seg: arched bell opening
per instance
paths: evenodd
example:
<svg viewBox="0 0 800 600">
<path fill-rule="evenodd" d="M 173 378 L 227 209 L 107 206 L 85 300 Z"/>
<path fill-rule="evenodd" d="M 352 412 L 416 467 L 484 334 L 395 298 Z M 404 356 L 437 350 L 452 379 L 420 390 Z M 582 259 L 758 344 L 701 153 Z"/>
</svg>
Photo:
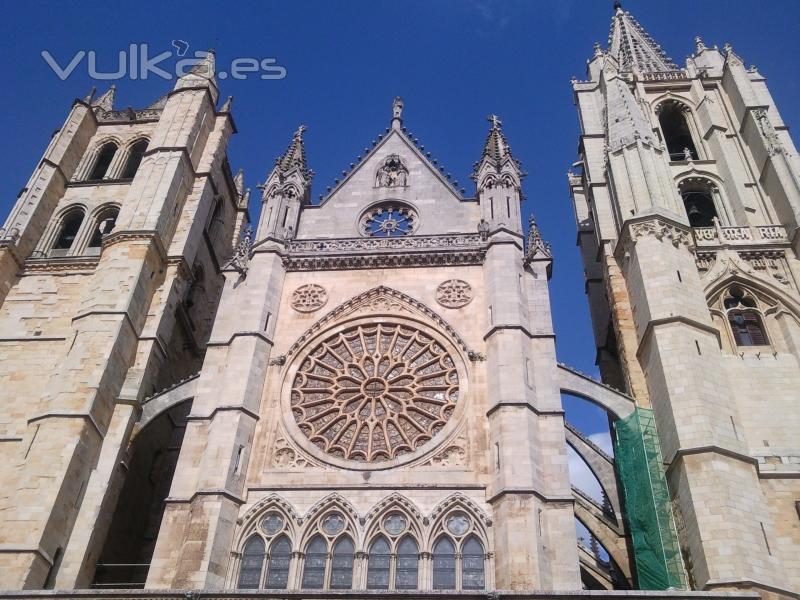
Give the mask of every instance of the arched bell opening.
<svg viewBox="0 0 800 600">
<path fill-rule="evenodd" d="M 134 439 L 130 452 L 130 461 L 100 557 L 97 563 L 92 587 L 104 589 L 139 589 L 144 588 L 165 507 L 165 500 L 168 496 L 185 432 L 187 419 L 193 401 L 187 400 L 165 411 L 147 424 Z"/>
</svg>

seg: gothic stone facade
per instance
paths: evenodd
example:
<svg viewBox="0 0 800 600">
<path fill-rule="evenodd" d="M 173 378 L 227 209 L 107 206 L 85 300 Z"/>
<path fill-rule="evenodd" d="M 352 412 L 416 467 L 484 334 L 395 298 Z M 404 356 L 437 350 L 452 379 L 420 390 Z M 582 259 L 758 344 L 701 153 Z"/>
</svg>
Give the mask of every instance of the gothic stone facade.
<svg viewBox="0 0 800 600">
<path fill-rule="evenodd" d="M 114 111 L 113 92 L 76 101 L 3 227 L 0 250 L 0 376 L 7 401 L 0 410 L 0 587 L 10 590 L 134 587 L 215 591 L 229 589 L 342 590 L 387 590 L 417 598 L 425 589 L 465 596 L 488 591 L 636 587 L 636 577 L 612 460 L 564 421 L 561 391 L 596 401 L 616 420 L 648 405 L 655 408 L 689 581 L 694 589 L 750 589 L 783 595 L 798 587 L 797 471 L 797 298 L 794 236 L 798 171 L 795 152 L 758 74 L 744 69 L 733 52 L 700 49 L 684 71 L 667 63 L 631 16 L 616 12 L 611 47 L 590 62 L 590 81 L 574 83 L 584 129 L 582 174 L 571 175 L 603 377 L 624 393 L 556 363 L 548 286 L 552 257 L 533 220 L 525 236 L 521 217 L 522 173 L 495 116 L 473 174 L 476 196 L 466 197 L 403 125 L 403 101 L 395 99 L 390 125 L 318 203 L 310 202 L 312 173 L 307 167 L 301 126 L 261 187 L 260 220 L 250 229 L 243 175 L 230 172 L 225 149 L 235 129 L 229 99 L 219 109 L 212 54 L 154 105 L 140 111 Z M 606 507 L 570 487 L 566 445 L 578 451 L 605 487 Z M 612 566 L 576 542 L 575 517 L 608 549 Z M 658 107 L 689 106 L 689 130 L 658 125 Z M 670 161 L 659 128 L 687 143 L 683 159 Z"/>
</svg>

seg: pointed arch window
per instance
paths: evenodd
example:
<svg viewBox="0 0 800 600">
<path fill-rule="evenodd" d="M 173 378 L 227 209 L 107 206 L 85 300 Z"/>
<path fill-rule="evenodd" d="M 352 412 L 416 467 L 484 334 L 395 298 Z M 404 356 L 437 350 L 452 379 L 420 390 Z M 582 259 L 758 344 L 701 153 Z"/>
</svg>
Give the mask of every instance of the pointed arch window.
<svg viewBox="0 0 800 600">
<path fill-rule="evenodd" d="M 119 212 L 119 209 L 114 206 L 103 211 L 98 215 L 94 232 L 88 246 L 90 248 L 100 248 L 101 246 L 103 237 L 109 234 L 114 229 Z"/>
<path fill-rule="evenodd" d="M 141 163 L 143 156 L 147 149 L 149 142 L 147 139 L 140 139 L 131 146 L 129 151 L 127 160 L 121 176 L 121 178 L 126 179 L 134 177 Z"/>
<path fill-rule="evenodd" d="M 724 301 L 724 306 L 727 311 L 728 319 L 736 345 L 740 347 L 749 346 L 761 346 L 769 344 L 762 318 L 756 300 L 747 291 L 735 285 L 727 293 L 727 297 Z"/>
<path fill-rule="evenodd" d="M 456 559 L 455 544 L 446 536 L 442 536 L 436 543 L 434 547 L 433 558 L 433 589 L 438 590 L 456 590 Z"/>
<path fill-rule="evenodd" d="M 697 160 L 699 157 L 687 119 L 690 110 L 684 105 L 674 101 L 668 101 L 661 105 L 658 115 L 659 122 L 664 139 L 671 161 Z"/>
<path fill-rule="evenodd" d="M 309 542 L 306 548 L 304 569 L 303 573 L 302 584 L 302 589 L 323 589 L 325 582 L 325 576 L 328 553 L 327 542 L 319 535 L 315 535 Z"/>
<path fill-rule="evenodd" d="M 271 543 L 269 554 L 266 584 L 266 588 L 271 589 L 286 589 L 288 585 L 288 579 L 291 560 L 291 544 L 287 536 L 283 535 Z"/>
<path fill-rule="evenodd" d="M 367 589 L 389 589 L 391 564 L 391 549 L 389 543 L 385 537 L 380 536 L 373 541 L 369 550 L 367 580 Z"/>
<path fill-rule="evenodd" d="M 485 577 L 484 562 L 485 556 L 484 549 L 480 541 L 474 536 L 470 536 L 464 543 L 462 547 L 461 558 L 462 588 L 466 590 L 485 589 Z"/>
<path fill-rule="evenodd" d="M 354 557 L 354 546 L 352 541 L 348 536 L 344 536 L 335 543 L 333 548 L 331 569 L 330 586 L 331 589 L 352 589 Z"/>
<path fill-rule="evenodd" d="M 258 589 L 260 585 L 260 581 L 265 557 L 265 545 L 263 540 L 259 535 L 254 535 L 246 542 L 242 555 L 242 561 L 238 583 L 238 587 L 242 589 Z"/>
<path fill-rule="evenodd" d="M 410 535 L 403 538 L 398 546 L 397 552 L 395 580 L 395 589 L 402 590 L 410 590 L 417 589 L 418 585 L 418 570 L 419 552 L 417 543 Z"/>
<path fill-rule="evenodd" d="M 87 179 L 90 181 L 102 180 L 106 175 L 118 148 L 116 143 L 112 142 L 106 142 L 101 148 L 95 161 L 95 163 Z"/>
<path fill-rule="evenodd" d="M 84 218 L 84 210 L 76 208 L 69 211 L 63 216 L 58 235 L 53 245 L 51 254 L 57 256 L 62 256 L 68 252 L 72 247 L 80 229 Z"/>
</svg>

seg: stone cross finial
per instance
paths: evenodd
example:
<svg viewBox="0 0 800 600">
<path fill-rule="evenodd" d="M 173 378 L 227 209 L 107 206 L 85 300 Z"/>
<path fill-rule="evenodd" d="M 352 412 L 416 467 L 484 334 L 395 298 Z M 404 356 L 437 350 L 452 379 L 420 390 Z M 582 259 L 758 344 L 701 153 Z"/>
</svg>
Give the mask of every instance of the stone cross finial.
<svg viewBox="0 0 800 600">
<path fill-rule="evenodd" d="M 500 129 L 502 122 L 498 116 L 494 114 L 492 114 L 487 117 L 488 121 L 492 123 L 492 129 Z"/>
<path fill-rule="evenodd" d="M 293 136 L 295 140 L 296 139 L 300 139 L 305 131 L 309 128 L 303 124 L 300 124 Z"/>
</svg>

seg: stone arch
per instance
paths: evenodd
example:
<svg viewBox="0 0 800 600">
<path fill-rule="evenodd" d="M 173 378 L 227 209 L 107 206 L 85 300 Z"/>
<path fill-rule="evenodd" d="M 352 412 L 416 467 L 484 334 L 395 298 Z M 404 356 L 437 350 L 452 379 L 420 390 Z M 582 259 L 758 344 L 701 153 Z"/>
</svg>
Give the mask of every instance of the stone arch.
<svg viewBox="0 0 800 600">
<path fill-rule="evenodd" d="M 565 422 L 566 432 L 566 442 L 575 452 L 595 477 L 606 496 L 617 519 L 621 519 L 622 515 L 619 490 L 615 472 L 614 459 L 604 452 L 574 427 Z"/>
<path fill-rule="evenodd" d="M 150 138 L 144 135 L 138 135 L 128 141 L 120 150 L 121 154 L 119 162 L 121 170 L 118 177 L 125 178 L 129 178 L 133 177 L 138 169 L 149 146 Z"/>
<path fill-rule="evenodd" d="M 662 141 L 666 147 L 671 161 L 698 160 L 705 158 L 701 153 L 703 149 L 701 136 L 696 123 L 693 103 L 686 98 L 669 93 L 668 94 L 652 102 L 653 112 L 658 122 L 658 126 L 662 136 Z M 690 156 L 684 156 L 684 147 L 689 150 Z"/>
<path fill-rule="evenodd" d="M 722 299 L 726 292 L 733 287 L 739 287 L 757 299 L 758 305 L 752 309 L 760 315 L 761 325 L 765 331 L 767 344 L 775 349 L 778 339 L 783 344 L 787 343 L 785 331 L 777 331 L 777 319 L 782 315 L 788 315 L 800 328 L 800 305 L 786 293 L 770 283 L 758 278 L 744 274 L 737 269 L 735 271 L 726 267 L 725 273 L 706 288 L 706 298 L 715 324 L 721 331 L 721 336 L 727 343 L 729 350 L 736 352 L 738 347 L 728 320 L 727 310 L 722 306 Z"/>
<path fill-rule="evenodd" d="M 701 225 L 695 225 L 692 221 L 692 216 L 689 212 L 689 207 L 687 203 L 687 197 L 691 195 L 706 195 L 710 201 L 716 216 L 722 225 L 728 226 L 736 224 L 727 196 L 723 193 L 724 185 L 723 180 L 714 174 L 707 171 L 693 168 L 679 174 L 675 178 L 677 189 L 690 223 L 693 227 L 698 226 L 710 227 L 714 223 L 708 223 Z"/>
<path fill-rule="evenodd" d="M 563 364 L 558 364 L 558 378 L 561 392 L 572 395 L 590 402 L 603 409 L 616 419 L 627 417 L 633 413 L 635 406 L 633 398 L 582 373 Z"/>
<path fill-rule="evenodd" d="M 273 536 L 276 537 L 282 533 L 286 535 L 292 543 L 293 549 L 297 547 L 302 520 L 292 504 L 276 493 L 271 493 L 248 509 L 244 515 L 237 520 L 239 530 L 234 539 L 233 548 L 237 551 L 241 551 L 241 549 L 252 534 L 257 532 L 260 518 L 270 512 L 278 513 L 285 518 L 285 529 Z"/>
<path fill-rule="evenodd" d="M 472 518 L 474 528 L 470 531 L 478 536 L 488 553 L 492 547 L 492 536 L 488 533 L 493 523 L 488 515 L 472 500 L 460 492 L 456 492 L 443 500 L 432 510 L 430 517 L 430 526 L 425 540 L 420 544 L 431 552 L 436 541 L 445 533 L 453 539 L 453 535 L 446 531 L 445 522 L 446 518 L 455 512 L 462 511 Z M 465 534 L 464 538 L 469 537 Z"/>
<path fill-rule="evenodd" d="M 405 496 L 397 492 L 393 492 L 378 503 L 369 511 L 364 519 L 365 524 L 364 545 L 367 550 L 373 539 L 379 534 L 381 521 L 386 516 L 394 512 L 402 513 L 408 519 L 408 528 L 403 532 L 395 536 L 398 540 L 410 533 L 421 547 L 425 536 L 425 530 L 426 520 L 415 504 Z"/>
<path fill-rule="evenodd" d="M 366 306 L 373 306 L 380 305 L 386 309 L 404 309 L 413 314 L 424 316 L 448 335 L 466 355 L 475 355 L 454 328 L 441 316 L 422 302 L 392 288 L 380 285 L 355 296 L 334 308 L 326 314 L 303 333 L 287 351 L 287 356 L 292 356 L 311 339 L 338 321 Z"/>
<path fill-rule="evenodd" d="M 194 399 L 196 385 L 201 373 L 197 373 L 149 397 L 142 400 L 142 412 L 135 429 L 131 436 L 131 441 L 152 421 L 173 407 L 183 402 Z"/>
<path fill-rule="evenodd" d="M 617 530 L 613 525 L 597 515 L 593 507 L 581 495 L 576 495 L 575 510 L 575 517 L 603 547 L 627 580 L 632 581 L 631 561 L 633 556 L 629 541 L 622 531 Z"/>
<path fill-rule="evenodd" d="M 349 534 L 352 539 L 357 552 L 363 549 L 362 519 L 352 504 L 345 498 L 337 492 L 333 492 L 316 502 L 306 513 L 302 519 L 302 528 L 299 534 L 297 546 L 301 551 L 315 534 L 320 533 L 319 524 L 319 519 L 333 512 L 342 512 L 346 522 L 345 527 L 335 537 L 340 537 L 345 534 Z"/>
<path fill-rule="evenodd" d="M 40 241 L 37 251 L 37 255 L 44 256 L 49 254 L 54 250 L 59 250 L 58 255 L 61 256 L 78 250 L 86 227 L 88 209 L 86 204 L 82 202 L 76 202 L 68 205 L 59 210 L 51 220 Z M 59 242 L 61 237 L 64 224 L 67 219 L 76 217 L 80 215 L 81 220 L 74 235 L 71 243 L 68 247 L 56 249 L 55 247 Z"/>
<path fill-rule="evenodd" d="M 120 157 L 120 150 L 124 145 L 124 140 L 117 135 L 109 134 L 95 141 L 91 148 L 85 154 L 81 166 L 76 171 L 75 179 L 81 181 L 89 179 L 104 148 L 111 143 L 115 146 L 114 152 L 111 156 L 102 178 L 109 179 L 113 174 L 113 170 Z"/>
</svg>

